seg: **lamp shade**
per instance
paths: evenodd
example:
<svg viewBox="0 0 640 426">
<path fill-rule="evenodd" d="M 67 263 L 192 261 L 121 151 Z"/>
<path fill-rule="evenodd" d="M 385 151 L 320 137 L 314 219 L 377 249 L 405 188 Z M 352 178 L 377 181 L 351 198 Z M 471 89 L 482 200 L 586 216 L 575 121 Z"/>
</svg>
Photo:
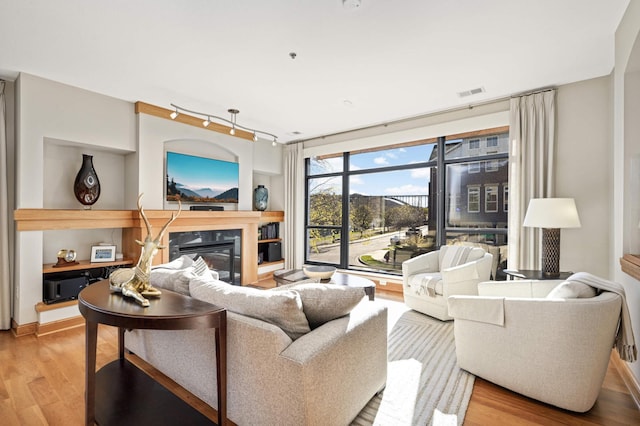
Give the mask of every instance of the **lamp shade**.
<svg viewBox="0 0 640 426">
<path fill-rule="evenodd" d="M 579 228 L 581 225 L 574 199 L 572 198 L 540 198 L 536 199 L 531 199 L 524 219 L 523 226 L 528 227 L 551 228 Z"/>
</svg>

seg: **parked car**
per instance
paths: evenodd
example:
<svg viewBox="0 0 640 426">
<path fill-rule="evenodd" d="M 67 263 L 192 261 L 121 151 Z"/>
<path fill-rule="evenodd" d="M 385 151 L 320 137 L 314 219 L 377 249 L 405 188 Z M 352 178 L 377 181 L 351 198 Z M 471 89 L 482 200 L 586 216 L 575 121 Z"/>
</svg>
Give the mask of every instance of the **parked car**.
<svg viewBox="0 0 640 426">
<path fill-rule="evenodd" d="M 395 245 L 400 244 L 406 241 L 406 237 L 405 236 L 395 235 L 390 238 L 390 243 L 391 245 Z"/>
</svg>

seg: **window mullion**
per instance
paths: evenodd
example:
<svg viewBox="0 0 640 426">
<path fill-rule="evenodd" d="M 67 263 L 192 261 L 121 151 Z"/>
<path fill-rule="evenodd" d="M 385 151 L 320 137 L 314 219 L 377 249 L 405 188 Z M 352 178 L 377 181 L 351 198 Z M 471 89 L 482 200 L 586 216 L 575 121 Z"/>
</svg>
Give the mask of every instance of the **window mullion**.
<svg viewBox="0 0 640 426">
<path fill-rule="evenodd" d="M 438 141 L 436 147 L 438 151 L 437 156 L 437 197 L 436 216 L 436 242 L 437 246 L 446 245 L 445 220 L 445 206 L 446 188 L 445 155 L 445 137 L 438 137 Z"/>
<path fill-rule="evenodd" d="M 350 163 L 349 152 L 345 152 L 343 156 L 342 190 L 342 228 L 341 230 L 342 234 L 340 242 L 340 267 L 346 269 L 349 267 L 349 252 L 350 234 L 349 230 L 350 220 L 350 205 L 349 182 L 350 173 L 349 164 Z"/>
</svg>

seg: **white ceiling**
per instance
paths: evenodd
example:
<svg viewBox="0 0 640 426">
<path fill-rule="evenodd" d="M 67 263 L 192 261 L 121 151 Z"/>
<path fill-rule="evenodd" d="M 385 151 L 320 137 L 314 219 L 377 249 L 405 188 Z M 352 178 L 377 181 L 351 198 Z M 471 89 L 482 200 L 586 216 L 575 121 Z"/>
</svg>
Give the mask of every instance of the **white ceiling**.
<svg viewBox="0 0 640 426">
<path fill-rule="evenodd" d="M 171 102 L 191 110 L 227 117 L 227 108 L 239 108 L 238 123 L 279 135 L 279 142 L 305 139 L 500 98 L 525 91 L 607 75 L 612 71 L 614 60 L 614 33 L 630 0 L 362 0 L 359 8 L 344 7 L 340 0 L 0 0 L 0 77 L 11 80 L 24 72 L 133 102 L 138 100 L 168 108 Z M 486 92 L 461 99 L 457 93 L 483 86 Z"/>
</svg>

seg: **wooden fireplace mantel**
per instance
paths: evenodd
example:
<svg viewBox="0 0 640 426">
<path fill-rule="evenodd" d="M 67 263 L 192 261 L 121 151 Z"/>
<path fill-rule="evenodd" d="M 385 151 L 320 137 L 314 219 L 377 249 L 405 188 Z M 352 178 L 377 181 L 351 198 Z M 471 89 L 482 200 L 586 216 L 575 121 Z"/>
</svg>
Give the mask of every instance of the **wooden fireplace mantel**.
<svg viewBox="0 0 640 426">
<path fill-rule="evenodd" d="M 89 229 L 122 228 L 122 251 L 125 258 L 137 260 L 140 253 L 140 247 L 134 240 L 144 240 L 147 230 L 138 210 L 70 210 L 48 209 L 17 209 L 14 213 L 17 231 L 34 231 L 76 229 Z M 257 267 L 258 263 L 257 244 L 259 223 L 284 221 L 284 212 L 280 211 L 261 212 L 257 211 L 182 211 L 178 217 L 170 226 L 163 238 L 162 244 L 168 247 L 168 234 L 172 232 L 231 229 L 240 229 L 242 241 L 242 285 L 251 284 L 258 281 Z M 171 210 L 144 210 L 155 237 L 162 227 L 177 211 Z M 166 263 L 170 260 L 168 250 L 161 250 L 154 258 L 154 264 Z"/>
</svg>

